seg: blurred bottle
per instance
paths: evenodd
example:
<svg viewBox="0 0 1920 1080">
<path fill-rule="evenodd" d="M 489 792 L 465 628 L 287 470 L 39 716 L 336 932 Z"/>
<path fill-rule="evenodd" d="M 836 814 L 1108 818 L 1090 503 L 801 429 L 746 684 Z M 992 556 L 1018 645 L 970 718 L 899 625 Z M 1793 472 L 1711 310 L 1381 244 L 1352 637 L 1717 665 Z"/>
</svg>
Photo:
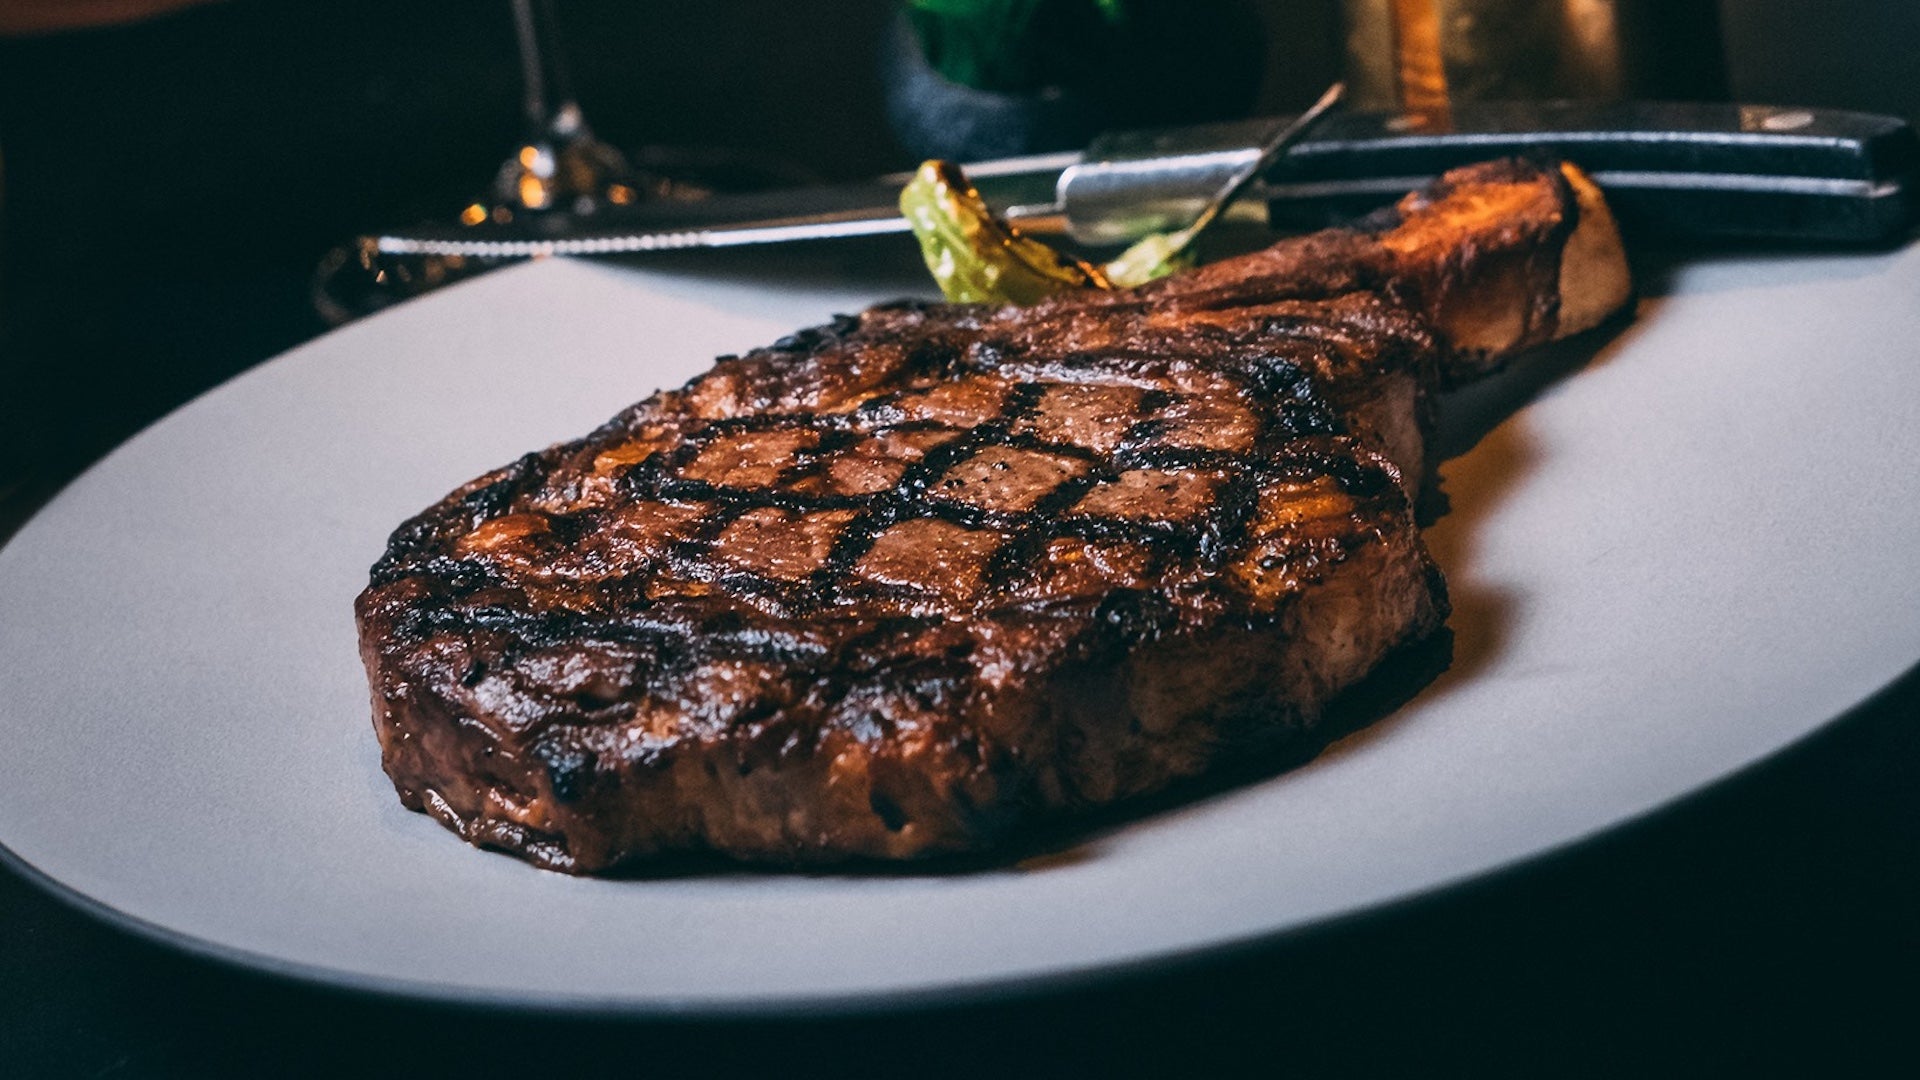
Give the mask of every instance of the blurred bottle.
<svg viewBox="0 0 1920 1080">
<path fill-rule="evenodd" d="M 898 143 L 913 159 L 936 157 L 967 161 L 1081 147 L 1102 130 L 1155 127 L 1237 118 L 1250 111 L 1267 60 L 1263 24 L 1254 0 L 900 0 L 897 15 L 880 54 L 889 123 Z"/>
<path fill-rule="evenodd" d="M 1357 107 L 1441 114 L 1451 102 L 1532 99 L 1602 99 L 1725 100 L 1727 79 L 1716 0 L 1344 0 L 1346 78 Z"/>
</svg>

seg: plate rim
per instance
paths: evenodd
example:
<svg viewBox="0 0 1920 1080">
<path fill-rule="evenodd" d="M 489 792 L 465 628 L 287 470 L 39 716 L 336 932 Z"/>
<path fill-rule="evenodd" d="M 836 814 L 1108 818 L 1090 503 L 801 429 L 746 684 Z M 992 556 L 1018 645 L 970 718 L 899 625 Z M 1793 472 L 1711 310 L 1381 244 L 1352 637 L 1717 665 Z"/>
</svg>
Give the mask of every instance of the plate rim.
<svg viewBox="0 0 1920 1080">
<path fill-rule="evenodd" d="M 1842 709 L 1706 782 L 1597 823 L 1553 843 L 1381 898 L 1275 927 L 1052 969 L 900 988 L 678 997 L 659 994 L 601 995 L 490 988 L 373 974 L 236 947 L 156 923 L 97 899 L 39 869 L 0 840 L 0 863 L 63 905 L 139 939 L 227 968 L 284 979 L 298 984 L 405 1002 L 438 1003 L 484 1010 L 578 1017 L 747 1019 L 854 1017 L 1043 996 L 1115 981 L 1169 974 L 1388 917 L 1473 888 L 1488 886 L 1577 853 L 1625 831 L 1649 825 L 1697 801 L 1712 798 L 1789 758 L 1920 678 L 1920 657 Z M 377 316 L 331 331 L 206 388 L 130 434 L 51 493 L 0 540 L 1 557 L 52 508 L 72 497 L 74 488 L 125 453 L 152 430 L 211 395 L 271 368 L 276 361 L 378 320 Z"/>
<path fill-rule="evenodd" d="M 243 949 L 159 925 L 93 897 L 49 875 L 0 841 L 0 865 L 71 910 L 143 941 L 234 971 L 283 979 L 299 985 L 404 1003 L 449 1005 L 481 1011 L 576 1018 L 741 1020 L 858 1018 L 1045 997 L 1116 982 L 1174 975 L 1261 951 L 1287 948 L 1299 941 L 1406 914 L 1472 889 L 1493 888 L 1551 862 L 1567 860 L 1633 830 L 1658 826 L 1659 821 L 1716 798 L 1791 759 L 1898 694 L 1920 690 L 1920 658 L 1897 676 L 1829 719 L 1707 783 L 1527 854 L 1428 884 L 1394 896 L 1268 930 L 1058 970 L 898 989 L 757 996 L 670 998 L 658 996 L 605 997 L 590 995 L 492 991 L 469 986 L 364 974 Z M 481 851 L 488 857 L 512 858 L 501 852 Z"/>
</svg>

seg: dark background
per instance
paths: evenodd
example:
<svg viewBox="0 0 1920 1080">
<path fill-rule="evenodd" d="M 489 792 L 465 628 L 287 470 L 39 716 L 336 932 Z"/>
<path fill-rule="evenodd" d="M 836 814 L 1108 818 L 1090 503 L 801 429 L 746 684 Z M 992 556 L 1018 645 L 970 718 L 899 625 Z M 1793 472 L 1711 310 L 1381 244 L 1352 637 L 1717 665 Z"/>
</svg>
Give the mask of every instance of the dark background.
<svg viewBox="0 0 1920 1080">
<path fill-rule="evenodd" d="M 1466 889 L 1251 952 L 1099 987 L 992 1004 L 820 1021 L 642 1024 L 527 1017 L 362 998 L 262 979 L 149 946 L 66 908 L 10 871 L 0 871 L 0 1075 L 143 1075 L 761 1071 L 970 1074 L 1386 1073 L 1913 1072 L 1920 901 L 1920 681 L 1911 676 L 1877 703 L 1765 766 L 1602 840 Z M 325 329 L 307 301 L 313 263 L 337 240 L 372 227 L 444 215 L 473 196 L 520 134 L 517 71 L 506 4 L 494 0 L 239 0 L 131 26 L 0 41 L 0 538 L 104 449 L 204 388 Z M 891 2 L 559 0 L 576 87 L 595 128 L 614 143 L 713 147 L 760 156 L 822 179 L 859 177 L 912 164 L 886 133 L 874 60 Z M 1722 0 L 1729 89 L 1737 99 L 1920 114 L 1920 5 L 1901 0 Z M 1339 71 L 1334 0 L 1268 0 L 1268 65 L 1257 108 L 1282 112 L 1309 99 Z"/>
</svg>

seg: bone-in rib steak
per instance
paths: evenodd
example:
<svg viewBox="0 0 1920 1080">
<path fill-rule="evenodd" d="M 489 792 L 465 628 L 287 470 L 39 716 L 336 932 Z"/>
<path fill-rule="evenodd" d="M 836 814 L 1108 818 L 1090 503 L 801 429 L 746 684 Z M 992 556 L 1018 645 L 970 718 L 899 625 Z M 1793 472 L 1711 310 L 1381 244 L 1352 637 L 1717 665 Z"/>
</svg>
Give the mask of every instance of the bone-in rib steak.
<svg viewBox="0 0 1920 1080">
<path fill-rule="evenodd" d="M 386 768 L 407 805 L 430 813 L 469 840 L 560 870 L 588 873 L 652 852 L 703 848 L 774 863 L 905 857 L 983 847 L 1026 819 L 1151 792 L 1220 760 L 1295 739 L 1391 652 L 1433 634 L 1447 614 L 1443 586 L 1414 525 L 1408 495 L 1423 473 L 1428 391 L 1492 367 L 1518 349 L 1595 323 L 1627 296 L 1617 237 L 1595 190 L 1573 170 L 1506 161 L 1459 171 L 1364 228 L 1324 232 L 1124 293 L 1082 293 L 1025 309 L 919 304 L 887 305 L 719 363 L 683 388 L 643 400 L 585 438 L 532 454 L 466 485 L 397 530 L 356 605 Z"/>
</svg>

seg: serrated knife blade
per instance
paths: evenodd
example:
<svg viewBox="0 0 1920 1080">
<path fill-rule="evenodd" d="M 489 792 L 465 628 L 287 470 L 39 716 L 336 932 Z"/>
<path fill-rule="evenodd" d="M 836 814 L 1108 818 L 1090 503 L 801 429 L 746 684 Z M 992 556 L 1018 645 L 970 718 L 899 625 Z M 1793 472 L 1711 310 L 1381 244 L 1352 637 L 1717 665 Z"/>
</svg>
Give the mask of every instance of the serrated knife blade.
<svg viewBox="0 0 1920 1080">
<path fill-rule="evenodd" d="M 1912 228 L 1920 144 L 1909 124 L 1895 117 L 1831 110 L 1720 104 L 1538 102 L 1461 106 L 1446 130 L 1432 130 L 1403 115 L 1353 113 L 1330 116 L 1255 186 L 1246 202 L 1267 207 L 1274 228 L 1310 229 L 1379 205 L 1458 164 L 1512 154 L 1553 153 L 1593 171 L 1626 226 L 1681 237 L 1871 244 L 1898 241 Z M 811 241 L 908 232 L 896 203 L 906 175 L 855 183 L 617 208 L 594 218 L 536 218 L 524 222 L 434 225 L 393 231 L 362 239 L 382 254 L 508 259 L 548 255 L 604 255 Z M 1184 225 L 1228 176 L 1251 160 L 1273 119 L 1104 136 L 1083 151 L 977 163 L 966 169 L 991 205 L 1034 235 L 1068 235 L 1086 244 L 1113 244 Z"/>
</svg>

